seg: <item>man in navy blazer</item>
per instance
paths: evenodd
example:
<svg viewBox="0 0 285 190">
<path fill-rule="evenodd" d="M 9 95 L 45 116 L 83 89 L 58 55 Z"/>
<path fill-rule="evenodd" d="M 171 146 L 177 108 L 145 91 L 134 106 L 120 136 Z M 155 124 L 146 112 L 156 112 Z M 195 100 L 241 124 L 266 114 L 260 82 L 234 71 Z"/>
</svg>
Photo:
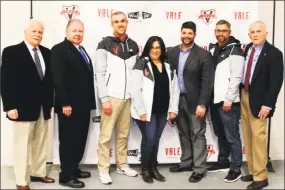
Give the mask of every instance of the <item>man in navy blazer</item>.
<svg viewBox="0 0 285 190">
<path fill-rule="evenodd" d="M 4 112 L 7 112 L 7 118 L 13 122 L 14 138 L 14 169 L 17 189 L 29 189 L 29 185 L 30 181 L 35 182 L 54 183 L 54 180 L 46 176 L 46 165 L 48 153 L 48 121 L 51 117 L 51 110 L 53 106 L 53 88 L 51 80 L 50 68 L 49 64 L 50 50 L 40 45 L 44 31 L 44 27 L 41 22 L 31 19 L 25 31 L 25 40 L 19 44 L 10 46 L 5 48 L 2 53 L 1 82 L 1 92 Z M 31 167 L 29 172 L 28 167 L 31 152 Z"/>
<path fill-rule="evenodd" d="M 281 51 L 272 45 L 268 43 L 266 39 L 267 35 L 266 27 L 264 23 L 260 21 L 252 23 L 249 30 L 249 36 L 252 42 L 253 43 L 248 44 L 245 50 L 244 73 L 242 82 L 241 105 L 242 122 L 243 136 L 245 145 L 248 168 L 249 175 L 240 178 L 244 181 L 254 181 L 246 189 L 261 189 L 264 187 L 268 186 L 267 169 L 266 170 L 267 160 L 267 124 L 268 118 L 273 116 L 278 95 L 280 91 L 283 81 L 283 55 Z"/>
</svg>

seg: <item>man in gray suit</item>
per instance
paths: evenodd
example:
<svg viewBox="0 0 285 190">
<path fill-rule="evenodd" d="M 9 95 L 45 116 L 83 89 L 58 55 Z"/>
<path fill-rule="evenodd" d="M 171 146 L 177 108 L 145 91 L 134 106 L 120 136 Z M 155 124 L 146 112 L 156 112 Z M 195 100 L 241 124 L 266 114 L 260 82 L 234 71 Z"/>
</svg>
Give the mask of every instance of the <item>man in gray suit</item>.
<svg viewBox="0 0 285 190">
<path fill-rule="evenodd" d="M 205 117 L 213 86 L 214 74 L 214 68 L 211 60 L 211 56 L 209 52 L 203 49 L 194 43 L 194 41 L 196 34 L 196 23 L 189 21 L 182 24 L 181 31 L 181 38 L 182 44 L 171 48 L 168 52 L 168 56 L 171 66 L 178 71 L 178 82 L 180 90 L 179 113 L 177 119 L 177 125 L 179 132 L 182 152 L 181 159 L 181 163 L 174 167 L 170 168 L 170 172 L 194 171 L 189 179 L 189 182 L 198 182 L 203 178 L 206 171 L 207 148 L 205 135 L 206 129 L 206 117 Z"/>
</svg>

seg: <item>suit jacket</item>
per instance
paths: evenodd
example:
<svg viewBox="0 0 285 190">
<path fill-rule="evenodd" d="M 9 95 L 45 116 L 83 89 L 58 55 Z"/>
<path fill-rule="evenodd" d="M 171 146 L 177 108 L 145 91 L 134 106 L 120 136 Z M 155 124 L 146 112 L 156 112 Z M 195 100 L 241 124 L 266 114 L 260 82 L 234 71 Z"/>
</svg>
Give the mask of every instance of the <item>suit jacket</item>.
<svg viewBox="0 0 285 190">
<path fill-rule="evenodd" d="M 90 62 L 90 69 L 82 56 L 79 51 L 72 43 L 65 39 L 64 41 L 52 47 L 51 52 L 51 64 L 52 76 L 55 87 L 55 112 L 62 113 L 62 107 L 68 105 L 72 106 L 72 113 L 79 113 L 82 111 L 89 111 L 96 108 L 95 103 L 94 80 L 93 68 L 91 60 L 84 48 L 85 53 L 88 57 Z"/>
<path fill-rule="evenodd" d="M 3 105 L 4 112 L 14 109 L 18 109 L 18 118 L 14 121 L 36 121 L 39 117 L 41 105 L 43 106 L 44 117 L 46 120 L 51 118 L 50 112 L 53 105 L 53 89 L 51 77 L 49 61 L 50 57 L 50 50 L 40 45 L 39 48 L 43 57 L 45 64 L 46 69 L 45 74 L 43 80 L 41 80 L 36 67 L 34 60 L 29 51 L 29 50 L 24 41 L 22 43 L 4 48 L 2 55 L 1 80 L 1 89 Z"/>
<path fill-rule="evenodd" d="M 199 105 L 203 105 L 207 107 L 209 103 L 213 87 L 214 75 L 214 67 L 211 61 L 211 54 L 194 43 L 191 51 L 186 61 L 183 72 L 183 78 L 190 110 L 194 115 L 198 104 Z M 180 45 L 174 47 L 169 49 L 167 54 L 170 64 L 176 71 L 178 77 L 178 69 L 180 49 Z"/>
<path fill-rule="evenodd" d="M 252 114 L 257 118 L 262 106 L 267 106 L 272 108 L 272 109 L 267 117 L 272 117 L 274 113 L 275 109 L 275 105 L 277 100 L 278 95 L 282 86 L 283 80 L 283 55 L 281 51 L 266 41 L 265 42 L 262 49 L 256 64 L 249 88 L 249 103 Z M 249 48 L 254 44 L 251 43 L 246 46 L 245 53 L 245 57 L 247 56 Z"/>
</svg>

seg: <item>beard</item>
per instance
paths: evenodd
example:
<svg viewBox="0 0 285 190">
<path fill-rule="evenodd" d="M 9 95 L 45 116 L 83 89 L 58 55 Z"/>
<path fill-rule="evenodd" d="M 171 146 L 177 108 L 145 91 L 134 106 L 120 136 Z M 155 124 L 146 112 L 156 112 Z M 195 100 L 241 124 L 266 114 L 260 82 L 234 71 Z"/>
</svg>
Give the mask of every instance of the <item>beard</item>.
<svg viewBox="0 0 285 190">
<path fill-rule="evenodd" d="M 182 44 L 188 46 L 193 44 L 194 42 L 194 37 L 193 39 L 189 38 L 181 38 Z"/>
<path fill-rule="evenodd" d="M 225 43 L 228 39 L 223 36 L 217 36 L 216 39 L 217 39 L 219 43 Z"/>
</svg>

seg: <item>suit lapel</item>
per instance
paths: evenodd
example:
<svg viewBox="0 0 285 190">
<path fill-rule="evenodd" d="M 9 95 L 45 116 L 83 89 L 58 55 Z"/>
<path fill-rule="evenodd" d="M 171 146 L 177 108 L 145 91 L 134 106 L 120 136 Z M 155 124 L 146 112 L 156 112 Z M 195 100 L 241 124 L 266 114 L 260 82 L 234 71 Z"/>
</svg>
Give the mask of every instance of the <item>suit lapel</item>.
<svg viewBox="0 0 285 190">
<path fill-rule="evenodd" d="M 189 63 L 190 65 L 191 63 L 191 62 L 193 59 L 195 57 L 197 48 L 195 43 L 194 42 L 192 49 L 191 47 L 190 54 L 188 56 L 184 65 L 183 71 L 185 71 Z"/>
<path fill-rule="evenodd" d="M 33 63 L 34 67 L 35 66 L 33 57 L 32 56 L 26 44 L 24 43 L 26 42 L 22 42 L 21 44 L 23 47 L 24 53 L 23 51 L 25 58 L 26 56 L 27 62 L 32 63 Z M 36 67 L 35 68 L 36 70 Z"/>
<path fill-rule="evenodd" d="M 263 65 L 263 63 L 265 59 L 266 55 L 267 57 L 267 53 L 269 46 L 269 45 L 267 41 L 265 41 L 262 49 L 258 58 L 254 71 L 251 81 L 251 83 L 252 85 L 257 76 L 259 72 Z"/>
<path fill-rule="evenodd" d="M 178 46 L 174 47 L 173 51 L 174 57 L 173 55 L 174 62 L 170 64 L 173 64 L 176 71 L 178 70 L 179 61 L 180 47 L 181 46 Z"/>
<path fill-rule="evenodd" d="M 39 75 L 36 67 L 35 62 L 27 46 L 24 41 L 23 41 L 21 45 L 23 46 L 23 54 L 26 58 L 27 64 L 31 64 L 32 68 L 34 68 L 35 73 L 36 72 L 39 79 L 40 81 L 40 77 Z"/>
<path fill-rule="evenodd" d="M 90 72 L 90 69 L 89 69 L 87 64 L 79 51 L 75 45 L 74 45 L 66 39 L 65 38 L 65 42 L 67 45 L 72 54 L 85 65 L 85 66 Z M 85 52 L 89 59 L 89 63 L 91 64 L 91 63 L 90 59 L 91 60 L 87 54 L 84 48 L 83 48 Z"/>
</svg>

